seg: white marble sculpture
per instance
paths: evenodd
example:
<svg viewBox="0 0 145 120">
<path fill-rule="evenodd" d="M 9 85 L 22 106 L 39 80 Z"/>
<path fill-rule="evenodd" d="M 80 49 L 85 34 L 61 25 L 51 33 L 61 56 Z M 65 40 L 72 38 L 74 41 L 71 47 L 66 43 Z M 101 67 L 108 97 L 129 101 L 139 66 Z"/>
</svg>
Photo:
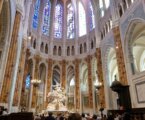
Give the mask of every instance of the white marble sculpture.
<svg viewBox="0 0 145 120">
<path fill-rule="evenodd" d="M 47 98 L 48 98 L 48 102 L 47 111 L 67 111 L 67 109 L 65 105 L 66 99 L 66 94 L 64 90 L 62 89 L 61 89 L 60 85 L 56 85 L 53 90 L 53 91 L 48 93 Z"/>
</svg>

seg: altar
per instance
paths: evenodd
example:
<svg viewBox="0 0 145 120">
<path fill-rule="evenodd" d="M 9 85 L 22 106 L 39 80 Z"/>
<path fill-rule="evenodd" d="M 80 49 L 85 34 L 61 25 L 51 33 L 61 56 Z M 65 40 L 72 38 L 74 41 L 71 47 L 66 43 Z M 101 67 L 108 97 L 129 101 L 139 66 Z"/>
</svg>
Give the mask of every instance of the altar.
<svg viewBox="0 0 145 120">
<path fill-rule="evenodd" d="M 47 98 L 48 102 L 47 109 L 48 112 L 53 112 L 54 113 L 59 112 L 63 112 L 63 113 L 68 111 L 66 105 L 66 93 L 64 89 L 62 89 L 60 85 L 56 85 L 51 92 L 48 93 Z"/>
</svg>

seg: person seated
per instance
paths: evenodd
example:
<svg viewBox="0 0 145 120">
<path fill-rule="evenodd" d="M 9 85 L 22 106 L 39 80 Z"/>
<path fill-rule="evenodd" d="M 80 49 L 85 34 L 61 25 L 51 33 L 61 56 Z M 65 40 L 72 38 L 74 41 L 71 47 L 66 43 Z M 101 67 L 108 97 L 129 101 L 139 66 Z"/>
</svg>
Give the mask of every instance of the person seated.
<svg viewBox="0 0 145 120">
<path fill-rule="evenodd" d="M 7 115 L 8 114 L 8 110 L 9 109 L 5 108 L 3 110 L 3 115 Z"/>
<path fill-rule="evenodd" d="M 126 112 L 122 115 L 122 120 L 130 120 L 130 114 Z"/>
<path fill-rule="evenodd" d="M 94 114 L 92 118 L 93 120 L 97 120 L 97 115 Z"/>
<path fill-rule="evenodd" d="M 51 112 L 47 113 L 50 115 L 44 119 L 46 120 L 55 120 L 54 116 L 53 118 L 53 113 Z"/>
<path fill-rule="evenodd" d="M 3 113 L 3 110 L 1 106 L 0 108 L 0 115 L 4 114 Z"/>
<path fill-rule="evenodd" d="M 68 120 L 82 120 L 81 115 L 78 113 L 73 113 L 69 115 Z"/>
<path fill-rule="evenodd" d="M 84 113 L 82 113 L 82 120 L 87 120 Z"/>
</svg>

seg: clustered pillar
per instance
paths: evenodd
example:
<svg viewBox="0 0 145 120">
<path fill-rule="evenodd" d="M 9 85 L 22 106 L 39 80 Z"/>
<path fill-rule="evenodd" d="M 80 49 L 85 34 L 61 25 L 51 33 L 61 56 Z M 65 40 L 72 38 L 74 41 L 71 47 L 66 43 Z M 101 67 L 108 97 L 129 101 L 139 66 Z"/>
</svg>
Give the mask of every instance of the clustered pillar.
<svg viewBox="0 0 145 120">
<path fill-rule="evenodd" d="M 4 78 L 3 82 L 2 91 L 0 97 L 0 102 L 3 103 L 8 103 L 9 95 L 12 83 L 12 79 L 14 68 L 15 63 L 16 65 L 15 61 L 16 62 L 17 49 L 18 45 L 18 36 L 20 25 L 22 14 L 21 16 L 20 12 L 17 11 L 15 17 L 13 29 L 12 34 L 12 36 L 9 49 L 8 57 L 6 66 Z"/>
<path fill-rule="evenodd" d="M 101 108 L 105 108 L 106 107 L 105 102 L 105 96 L 104 87 L 103 74 L 102 63 L 101 56 L 101 52 L 100 48 L 97 48 L 96 51 L 97 65 L 97 69 L 98 69 L 97 73 L 98 77 L 98 80 L 102 85 L 99 90 L 99 94 L 98 92 L 99 96 L 99 107 L 98 105 L 99 109 Z"/>
<path fill-rule="evenodd" d="M 86 60 L 87 60 L 88 72 L 88 82 L 89 96 L 89 108 L 93 110 L 93 89 L 92 76 L 92 69 L 91 64 L 92 56 L 88 56 Z"/>
<path fill-rule="evenodd" d="M 41 58 L 39 55 L 35 55 L 37 56 L 34 56 L 35 60 L 35 65 L 33 66 L 35 66 L 34 70 L 35 68 L 34 72 L 35 70 L 34 74 L 34 78 L 31 79 L 37 79 L 38 81 L 39 77 L 39 70 L 38 72 L 39 68 L 39 65 Z M 32 99 L 32 106 L 30 107 L 35 108 L 37 107 L 37 102 L 36 104 L 37 100 L 36 101 L 37 97 L 37 88 L 33 86 Z"/>
<path fill-rule="evenodd" d="M 48 61 L 48 78 L 46 84 L 47 82 L 47 88 L 46 92 L 47 90 L 46 94 L 48 94 L 49 93 L 51 88 L 52 74 L 52 69 L 53 61 L 54 60 L 50 59 Z M 45 106 L 47 109 L 47 99 L 46 102 Z"/>
<path fill-rule="evenodd" d="M 20 103 L 21 108 L 22 107 L 27 106 L 28 107 L 26 104 L 26 103 L 25 99 L 26 100 L 25 96 L 26 98 L 25 93 L 25 83 L 26 77 L 28 73 L 30 64 L 29 58 L 30 56 L 30 52 L 28 48 L 26 51 L 26 54 L 24 66 L 24 71 L 23 78 L 21 91 L 20 96 L 21 94 Z M 30 102 L 30 100 L 28 101 Z M 23 58 L 23 57 L 22 56 L 22 58 Z M 31 103 L 29 103 L 29 104 L 30 104 Z"/>
<path fill-rule="evenodd" d="M 75 62 L 75 95 L 76 98 L 75 101 L 76 99 L 75 104 L 76 111 L 80 111 L 80 82 L 79 73 L 80 75 L 79 66 L 80 60 L 76 59 Z"/>
<path fill-rule="evenodd" d="M 61 83 L 62 81 L 61 86 L 64 90 L 66 87 L 66 61 L 64 59 L 62 62 L 62 76 Z"/>
<path fill-rule="evenodd" d="M 27 58 L 29 54 L 28 53 L 27 51 L 26 53 L 26 45 L 25 41 L 27 40 L 23 40 L 22 48 L 21 53 L 20 61 L 17 73 L 17 77 L 15 91 L 14 93 L 13 106 L 19 106 L 20 102 L 20 98 L 22 85 L 23 81 L 24 70 L 25 66 L 24 67 L 25 63 L 26 56 Z"/>
<path fill-rule="evenodd" d="M 124 59 L 122 46 L 120 33 L 119 26 L 113 28 L 114 38 L 115 38 L 114 41 L 115 39 L 116 53 L 117 61 L 118 65 L 119 79 L 122 84 L 127 85 L 128 84 L 127 80 L 127 76 L 126 72 Z"/>
</svg>

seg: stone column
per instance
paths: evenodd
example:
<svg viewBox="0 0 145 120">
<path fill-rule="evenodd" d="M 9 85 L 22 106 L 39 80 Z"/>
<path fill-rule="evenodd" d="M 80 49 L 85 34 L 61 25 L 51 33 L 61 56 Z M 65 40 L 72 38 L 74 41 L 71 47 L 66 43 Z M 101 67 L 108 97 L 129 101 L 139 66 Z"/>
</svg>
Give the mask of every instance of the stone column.
<svg viewBox="0 0 145 120">
<path fill-rule="evenodd" d="M 12 82 L 12 78 L 15 64 L 17 53 L 17 49 L 18 43 L 17 38 L 18 40 L 18 36 L 20 25 L 21 19 L 21 15 L 17 10 L 15 17 L 13 29 L 12 34 L 12 38 L 11 38 L 9 50 L 8 55 L 7 62 L 6 66 L 5 73 L 3 81 L 2 92 L 1 91 L 0 102 L 3 103 L 8 103 L 8 100 L 11 87 Z"/>
<path fill-rule="evenodd" d="M 23 70 L 24 70 L 23 76 L 22 80 L 23 79 L 21 86 L 21 90 L 20 93 L 21 97 L 20 98 L 20 102 L 19 106 L 23 107 L 26 106 L 27 107 L 26 102 L 25 98 L 26 100 L 25 95 L 25 82 L 27 74 L 28 74 L 30 62 L 29 59 L 30 53 L 29 49 L 27 49 L 25 55 L 26 53 L 26 57 L 24 58 L 25 60 L 24 66 Z M 22 58 L 25 56 L 21 57 Z M 23 54 L 24 54 L 24 53 L 23 52 Z M 30 100 L 29 99 L 29 101 L 30 101 Z"/>
<path fill-rule="evenodd" d="M 64 59 L 62 62 L 62 73 L 61 86 L 62 88 L 66 89 L 66 61 Z"/>
<path fill-rule="evenodd" d="M 101 50 L 102 49 L 98 48 L 96 50 L 97 66 L 97 70 L 98 69 L 97 73 L 98 79 L 99 82 L 103 84 L 102 85 L 99 89 L 99 94 L 98 92 L 99 100 L 99 104 L 98 109 L 99 107 L 98 111 L 101 107 L 104 108 L 106 107 L 105 98 L 105 96 L 104 84 L 103 75 L 102 63 L 101 56 Z"/>
<path fill-rule="evenodd" d="M 50 59 L 48 61 L 48 77 L 46 83 L 47 84 L 46 95 L 46 97 L 48 93 L 49 93 L 51 89 L 52 77 L 52 69 L 53 61 L 54 60 Z M 47 98 L 45 104 L 46 102 L 45 107 L 46 109 L 47 107 L 47 103 L 48 105 L 47 100 Z"/>
<path fill-rule="evenodd" d="M 91 64 L 92 56 L 88 55 L 90 56 L 87 56 L 86 61 L 87 61 L 88 71 L 88 83 L 89 97 L 89 104 L 88 102 L 90 110 L 93 110 L 93 86 L 94 88 L 92 81 L 93 83 L 92 78 L 92 68 Z"/>
<path fill-rule="evenodd" d="M 79 68 L 80 60 L 76 59 L 75 62 L 75 99 L 76 97 L 75 101 L 76 99 L 75 103 L 75 107 L 77 112 L 80 111 L 80 76 L 79 78 L 80 74 Z"/>
<path fill-rule="evenodd" d="M 116 50 L 116 55 L 118 67 L 119 77 L 120 82 L 124 85 L 127 85 L 128 84 L 127 80 L 127 76 L 126 72 L 124 59 L 122 46 L 120 33 L 119 26 L 115 27 L 114 26 L 113 31 L 115 44 L 116 48 L 115 46 Z"/>
<path fill-rule="evenodd" d="M 76 59 L 75 62 L 75 99 L 76 97 L 75 101 L 76 99 L 75 103 L 75 107 L 77 112 L 80 111 L 80 80 L 79 76 L 80 76 L 79 70 L 79 66 L 80 60 Z"/>
<path fill-rule="evenodd" d="M 1 13 L 1 12 L 4 0 L 0 0 L 0 15 Z"/>
<path fill-rule="evenodd" d="M 34 74 L 34 78 L 31 79 L 39 79 L 39 63 L 41 59 L 42 58 L 38 55 L 36 55 L 34 56 L 35 62 L 35 68 L 34 72 L 35 70 Z M 36 88 L 33 84 L 32 98 L 32 103 L 31 108 L 36 108 L 37 106 L 37 102 L 36 104 L 37 100 L 37 91 L 38 87 L 37 89 L 38 85 Z"/>
<path fill-rule="evenodd" d="M 27 36 L 29 27 L 29 21 L 30 17 L 29 16 L 31 11 L 30 10 L 32 2 L 32 0 L 28 0 L 26 4 L 25 14 L 25 18 L 24 22 L 25 20 L 24 25 L 23 32 L 23 36 L 26 37 L 27 40 Z"/>
<path fill-rule="evenodd" d="M 26 46 L 25 41 L 27 40 L 23 39 L 23 42 L 22 47 L 20 60 L 18 69 L 17 73 L 17 77 L 16 82 L 14 95 L 13 102 L 13 106 L 18 106 L 20 102 L 21 92 L 23 79 L 24 71 L 25 65 L 24 67 L 25 63 L 26 51 Z"/>
</svg>

